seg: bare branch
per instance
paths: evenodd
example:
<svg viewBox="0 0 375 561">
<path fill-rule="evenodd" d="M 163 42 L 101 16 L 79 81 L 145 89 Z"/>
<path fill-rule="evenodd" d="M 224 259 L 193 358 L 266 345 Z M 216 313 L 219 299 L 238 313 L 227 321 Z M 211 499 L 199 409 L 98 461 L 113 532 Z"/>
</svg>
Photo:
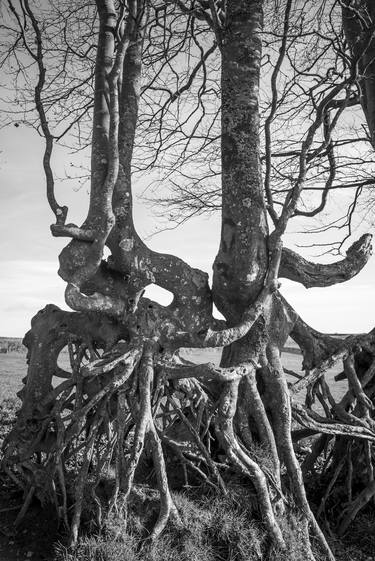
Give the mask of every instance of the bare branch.
<svg viewBox="0 0 375 561">
<path fill-rule="evenodd" d="M 281 260 L 279 277 L 286 278 L 300 283 L 307 288 L 329 286 L 346 281 L 358 274 L 367 263 L 372 254 L 372 234 L 364 234 L 361 238 L 350 246 L 346 253 L 346 258 L 334 263 L 324 264 L 315 263 L 308 261 L 298 254 L 288 248 L 283 248 Z"/>
</svg>

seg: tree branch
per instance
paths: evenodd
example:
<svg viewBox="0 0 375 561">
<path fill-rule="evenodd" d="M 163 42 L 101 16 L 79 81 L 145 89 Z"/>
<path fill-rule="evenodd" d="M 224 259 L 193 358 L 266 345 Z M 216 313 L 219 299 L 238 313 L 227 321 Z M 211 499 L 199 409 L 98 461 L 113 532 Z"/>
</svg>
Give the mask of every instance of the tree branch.
<svg viewBox="0 0 375 561">
<path fill-rule="evenodd" d="M 283 247 L 279 276 L 300 283 L 307 288 L 316 287 L 324 287 L 329 286 L 346 281 L 358 274 L 367 263 L 372 254 L 372 235 L 368 234 L 364 234 L 359 240 L 353 243 L 347 251 L 346 257 L 340 261 L 328 264 L 322 264 L 314 263 L 305 259 L 300 255 L 289 249 Z"/>
<path fill-rule="evenodd" d="M 24 0 L 24 12 L 30 19 L 35 35 L 36 53 L 29 47 L 25 34 L 24 25 L 14 7 L 11 1 L 8 2 L 10 8 L 17 20 L 24 45 L 27 51 L 37 64 L 38 70 L 38 80 L 34 90 L 35 106 L 39 116 L 40 123 L 45 141 L 45 149 L 43 157 L 43 164 L 46 180 L 46 185 L 47 199 L 50 207 L 56 218 L 56 223 L 60 225 L 65 223 L 68 210 L 67 206 L 60 206 L 55 198 L 54 187 L 54 178 L 51 166 L 51 160 L 54 138 L 50 130 L 42 95 L 46 79 L 46 69 L 44 65 L 43 44 L 41 28 L 29 4 L 28 0 Z"/>
</svg>

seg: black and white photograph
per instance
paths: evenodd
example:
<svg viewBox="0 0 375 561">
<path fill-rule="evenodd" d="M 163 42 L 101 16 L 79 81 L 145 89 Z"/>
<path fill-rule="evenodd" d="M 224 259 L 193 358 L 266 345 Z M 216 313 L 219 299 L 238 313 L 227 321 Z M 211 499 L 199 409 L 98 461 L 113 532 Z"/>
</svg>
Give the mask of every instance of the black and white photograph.
<svg viewBox="0 0 375 561">
<path fill-rule="evenodd" d="M 375 259 L 372 255 L 375 226 L 375 0 L 0 0 L 0 561 L 375 561 Z"/>
</svg>

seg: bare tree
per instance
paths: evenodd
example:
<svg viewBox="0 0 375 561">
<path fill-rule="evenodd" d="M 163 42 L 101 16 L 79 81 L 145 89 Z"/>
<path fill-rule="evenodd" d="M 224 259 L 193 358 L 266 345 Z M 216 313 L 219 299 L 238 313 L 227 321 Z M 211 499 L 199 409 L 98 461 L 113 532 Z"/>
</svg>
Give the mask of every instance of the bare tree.
<svg viewBox="0 0 375 561">
<path fill-rule="evenodd" d="M 276 10 L 273 2 L 265 4 L 265 21 L 262 34 L 263 50 L 259 99 L 261 124 L 261 141 L 260 150 L 269 214 L 275 216 L 285 201 L 298 174 L 301 145 L 315 115 L 317 102 L 330 90 L 346 79 L 350 81 L 341 96 L 329 103 L 324 110 L 324 123 L 312 141 L 307 157 L 305 182 L 296 214 L 300 218 L 299 222 L 308 233 L 313 229 L 318 233 L 333 230 L 336 234 L 335 243 L 324 244 L 331 251 L 341 248 L 365 214 L 357 212 L 373 186 L 373 150 L 369 136 L 364 128 L 357 81 L 352 77 L 356 74 L 342 28 L 341 14 L 334 2 L 320 3 L 307 7 L 302 3 L 292 3 L 286 13 L 287 2 L 280 4 Z M 180 152 L 162 160 L 163 172 L 154 198 L 163 204 L 161 214 L 168 210 L 168 215 L 178 223 L 198 213 L 216 211 L 221 208 L 221 193 L 216 179 L 220 173 L 220 137 L 219 122 L 206 118 L 205 145 L 201 147 L 199 130 L 184 155 L 184 165 L 181 165 Z M 212 77 L 211 89 L 217 93 L 217 103 L 209 105 L 212 112 L 220 103 L 218 74 L 213 63 L 209 73 Z M 340 216 L 335 210 L 338 201 L 345 197 L 348 201 Z M 171 191 L 162 197 L 159 190 L 170 181 Z M 194 92 L 195 98 L 199 100 L 199 86 L 205 83 L 202 79 Z M 171 138 L 177 143 L 178 133 Z M 190 165 L 190 155 L 194 160 L 194 166 Z M 179 128 L 176 122 L 171 129 Z"/>
<path fill-rule="evenodd" d="M 352 44 L 352 58 L 334 33 L 343 5 L 345 26 L 356 26 L 349 2 L 329 2 L 332 38 L 326 37 L 336 73 L 328 71 L 314 88 L 310 69 L 297 70 L 293 80 L 280 72 L 284 63 L 296 70 L 296 41 L 310 33 L 302 26 L 305 18 L 322 18 L 321 9 L 300 8 L 290 0 L 276 3 L 283 22 L 264 35 L 264 1 L 233 0 L 204 2 L 130 0 L 123 2 L 96 0 L 95 9 L 84 4 L 54 20 L 54 28 L 89 13 L 84 23 L 97 35 L 95 70 L 90 72 L 91 48 L 71 45 L 67 35 L 62 53 L 72 53 L 86 64 L 85 82 L 94 74 L 92 117 L 90 208 L 82 226 L 66 223 L 67 209 L 55 200 L 50 156 L 55 139 L 49 125 L 46 74 L 45 15 L 27 0 L 17 5 L 8 0 L 11 19 L 8 29 L 17 38 L 5 60 L 22 45 L 38 71 L 34 99 L 47 149 L 44 160 L 48 199 L 56 218 L 51 234 L 72 239 L 61 253 L 59 274 L 66 282 L 65 302 L 76 312 L 63 312 L 51 304 L 37 314 L 26 337 L 29 367 L 16 426 L 5 443 L 3 469 L 27 491 L 20 521 L 33 495 L 54 500 L 59 514 L 70 528 L 73 544 L 77 540 L 86 484 L 95 494 L 95 485 L 110 462 L 116 464 L 116 484 L 110 507 L 127 506 L 137 466 L 147 443 L 151 450 L 160 496 L 160 514 L 150 537 L 157 538 L 169 519 L 179 520 L 169 489 L 165 455 L 172 451 L 189 470 L 226 492 L 227 484 L 223 471 L 228 465 L 250 480 L 256 492 L 262 519 L 276 548 L 286 549 L 281 520 L 294 510 L 300 514 L 303 539 L 301 559 L 315 559 L 309 538 L 312 533 L 327 559 L 334 557 L 308 503 L 301 469 L 292 442 L 310 435 L 319 435 L 302 468 L 308 473 L 328 442 L 332 450 L 325 474 L 332 477 L 320 508 L 321 514 L 345 462 L 354 467 L 346 448 L 358 450 L 367 463 L 366 482 L 355 498 L 349 481 L 349 507 L 340 524 L 343 532 L 374 490 L 372 447 L 375 437 L 373 416 L 375 333 L 342 339 L 322 335 L 308 326 L 279 293 L 279 278 L 288 278 L 309 286 L 330 286 L 349 279 L 361 270 L 371 254 L 371 235 L 365 235 L 348 249 L 346 258 L 328 265 L 314 264 L 282 246 L 282 239 L 289 223 L 295 216 L 320 214 L 334 185 L 339 140 L 332 137 L 343 112 L 357 103 L 357 87 L 367 83 L 361 65 L 372 44 L 372 34 L 362 45 Z M 147 165 L 156 165 L 173 148 L 181 162 L 192 160 L 211 148 L 213 156 L 220 154 L 220 165 L 208 157 L 206 176 L 216 183 L 220 174 L 222 229 L 211 288 L 205 272 L 195 269 L 178 257 L 154 252 L 138 237 L 132 218 L 132 173 L 140 164 L 141 150 L 153 155 Z M 279 355 L 290 334 L 303 352 L 305 375 L 289 386 Z M 278 110 L 292 122 L 297 76 L 304 88 L 305 101 L 296 108 L 297 125 L 307 119 L 302 133 L 292 128 L 288 155 L 285 132 L 275 133 Z M 194 365 L 180 358 L 179 349 L 184 348 L 224 347 L 221 365 Z M 337 404 L 324 378 L 327 368 L 342 360 L 349 391 Z M 280 45 L 271 56 L 265 80 L 271 86 L 263 127 L 260 120 L 262 49 L 266 36 L 268 46 Z M 68 520 L 66 473 L 72 456 L 78 460 L 72 519 Z M 143 297 L 143 290 L 151 283 L 173 292 L 173 302 L 165 307 Z M 195 449 L 189 451 L 168 432 L 177 424 L 187 426 Z M 320 176 L 320 202 L 300 208 L 305 192 Z M 62 349 L 68 345 L 73 372 L 63 371 L 56 362 Z M 216 440 L 226 459 L 224 466 L 211 449 L 210 442 Z M 293 400 L 294 394 L 308 388 L 305 407 Z M 323 403 L 324 415 L 312 409 L 314 397 Z M 226 320 L 216 320 L 212 314 L 213 302 Z M 365 113 L 371 130 L 371 104 L 366 100 Z M 178 79 L 176 90 L 170 87 L 170 75 Z M 292 431 L 292 415 L 302 427 Z M 319 52 L 314 53 L 314 69 L 320 64 Z M 79 106 L 72 121 L 79 126 Z M 364 17 L 355 5 L 354 17 Z M 96 476 L 88 483 L 89 468 Z M 145 151 L 156 142 L 156 152 Z M 103 260 L 105 245 L 111 254 Z M 281 151 L 284 164 L 276 164 Z M 64 379 L 56 386 L 55 377 Z"/>
</svg>

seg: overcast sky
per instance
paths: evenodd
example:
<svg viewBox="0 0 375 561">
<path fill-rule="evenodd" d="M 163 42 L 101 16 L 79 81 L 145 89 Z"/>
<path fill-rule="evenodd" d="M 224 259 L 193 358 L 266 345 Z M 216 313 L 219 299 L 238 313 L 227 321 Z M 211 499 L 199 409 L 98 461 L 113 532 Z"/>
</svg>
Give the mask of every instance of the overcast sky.
<svg viewBox="0 0 375 561">
<path fill-rule="evenodd" d="M 0 196 L 1 210 L 0 233 L 0 336 L 22 336 L 29 329 L 31 317 L 49 302 L 64 307 L 64 284 L 57 274 L 58 264 L 57 255 L 67 240 L 51 238 L 49 226 L 54 221 L 45 197 L 45 186 L 42 165 L 42 144 L 36 133 L 22 126 L 0 130 Z M 375 257 L 354 280 L 326 289 L 306 289 L 294 283 L 283 281 L 282 292 L 307 322 L 317 329 L 329 332 L 358 332 L 371 330 L 375 323 Z M 176 230 L 163 232 L 148 241 L 152 248 L 164 252 L 176 253 L 191 264 L 210 273 L 213 260 L 217 251 L 219 238 L 219 216 L 195 219 Z M 57 196 L 60 204 L 67 204 L 70 209 L 67 221 L 81 223 L 86 213 L 88 197 L 85 188 L 77 189 L 73 182 L 59 181 Z M 136 206 L 136 224 L 141 235 L 148 235 L 157 226 L 150 210 L 138 202 Z M 74 157 L 61 150 L 55 160 L 55 171 L 62 178 Z M 296 235 L 288 235 L 285 241 L 291 248 L 297 240 Z M 149 178 L 143 177 L 140 181 L 142 189 L 146 186 Z M 363 226 L 355 238 L 369 228 Z M 315 250 L 310 250 L 311 257 Z"/>
</svg>

